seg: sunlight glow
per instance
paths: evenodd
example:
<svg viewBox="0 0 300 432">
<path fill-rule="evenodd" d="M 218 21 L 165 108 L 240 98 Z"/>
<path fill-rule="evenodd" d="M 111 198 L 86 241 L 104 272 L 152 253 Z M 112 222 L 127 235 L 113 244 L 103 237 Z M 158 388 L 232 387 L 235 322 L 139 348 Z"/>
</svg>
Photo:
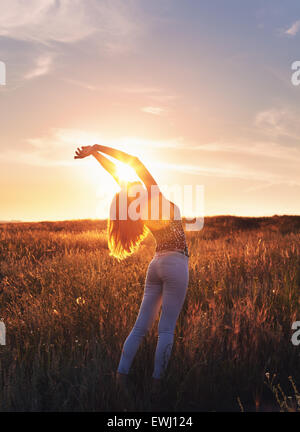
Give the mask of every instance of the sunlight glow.
<svg viewBox="0 0 300 432">
<path fill-rule="evenodd" d="M 117 175 L 121 181 L 129 182 L 138 181 L 138 178 L 136 174 L 134 169 L 131 167 L 122 163 L 118 163 L 117 166 Z"/>
</svg>

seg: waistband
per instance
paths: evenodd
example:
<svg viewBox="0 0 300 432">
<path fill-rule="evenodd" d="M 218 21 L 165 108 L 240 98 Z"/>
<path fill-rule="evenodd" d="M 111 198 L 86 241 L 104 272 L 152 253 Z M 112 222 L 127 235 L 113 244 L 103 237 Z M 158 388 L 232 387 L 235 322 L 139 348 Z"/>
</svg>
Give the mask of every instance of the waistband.
<svg viewBox="0 0 300 432">
<path fill-rule="evenodd" d="M 187 257 L 189 257 L 189 255 L 187 251 L 185 250 L 179 250 L 173 249 L 175 250 L 167 250 L 159 251 L 155 252 L 155 256 L 157 257 L 171 254 L 175 253 L 179 253 Z"/>
</svg>

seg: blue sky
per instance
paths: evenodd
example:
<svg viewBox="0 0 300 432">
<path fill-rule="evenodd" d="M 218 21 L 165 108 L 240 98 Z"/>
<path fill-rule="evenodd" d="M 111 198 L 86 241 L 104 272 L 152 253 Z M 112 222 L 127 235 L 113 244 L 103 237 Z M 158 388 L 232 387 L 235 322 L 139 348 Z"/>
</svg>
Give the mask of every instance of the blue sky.
<svg viewBox="0 0 300 432">
<path fill-rule="evenodd" d="M 300 59 L 300 3 L 295 1 L 194 1 L 164 0 L 96 1 L 12 0 L 5 2 L 0 19 L 0 60 L 7 64 L 7 85 L 0 87 L 1 137 L 0 172 L 0 219 L 46 220 L 105 217 L 114 188 L 113 180 L 92 160 L 76 161 L 72 159 L 76 146 L 98 142 L 118 147 L 138 155 L 152 171 L 160 184 L 205 185 L 205 214 L 271 215 L 300 213 L 300 148 L 299 103 L 300 87 L 291 84 L 291 63 Z"/>
</svg>

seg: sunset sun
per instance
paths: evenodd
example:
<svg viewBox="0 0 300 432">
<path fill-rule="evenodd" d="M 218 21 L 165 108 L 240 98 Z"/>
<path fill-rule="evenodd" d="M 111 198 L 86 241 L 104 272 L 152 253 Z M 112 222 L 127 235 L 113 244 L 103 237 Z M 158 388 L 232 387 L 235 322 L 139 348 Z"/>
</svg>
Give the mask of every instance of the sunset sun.
<svg viewBox="0 0 300 432">
<path fill-rule="evenodd" d="M 124 164 L 120 163 L 119 163 L 117 167 L 117 174 L 118 178 L 122 181 L 127 182 L 137 181 L 138 179 L 138 178 L 133 168 Z"/>
</svg>

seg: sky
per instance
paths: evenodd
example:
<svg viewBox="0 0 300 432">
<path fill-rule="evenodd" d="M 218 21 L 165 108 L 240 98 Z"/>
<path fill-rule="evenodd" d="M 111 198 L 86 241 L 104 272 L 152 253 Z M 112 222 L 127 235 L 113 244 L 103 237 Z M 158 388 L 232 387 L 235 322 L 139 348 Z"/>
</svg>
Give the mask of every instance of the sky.
<svg viewBox="0 0 300 432">
<path fill-rule="evenodd" d="M 182 188 L 187 185 L 203 187 L 203 215 L 229 214 L 247 216 L 264 216 L 278 214 L 300 214 L 300 105 L 300 87 L 292 84 L 292 63 L 300 60 L 300 5 L 298 0 L 253 0 L 249 1 L 231 0 L 150 0 L 1 0 L 0 29 L 0 60 L 6 64 L 6 85 L 0 85 L 0 220 L 22 220 L 27 221 L 107 218 L 111 198 L 118 189 L 113 180 L 92 157 L 81 160 L 73 160 L 74 152 L 78 146 L 97 143 L 115 147 L 138 156 L 168 194 L 174 185 Z M 193 202 L 183 213 L 192 214 L 195 210 Z"/>
</svg>

